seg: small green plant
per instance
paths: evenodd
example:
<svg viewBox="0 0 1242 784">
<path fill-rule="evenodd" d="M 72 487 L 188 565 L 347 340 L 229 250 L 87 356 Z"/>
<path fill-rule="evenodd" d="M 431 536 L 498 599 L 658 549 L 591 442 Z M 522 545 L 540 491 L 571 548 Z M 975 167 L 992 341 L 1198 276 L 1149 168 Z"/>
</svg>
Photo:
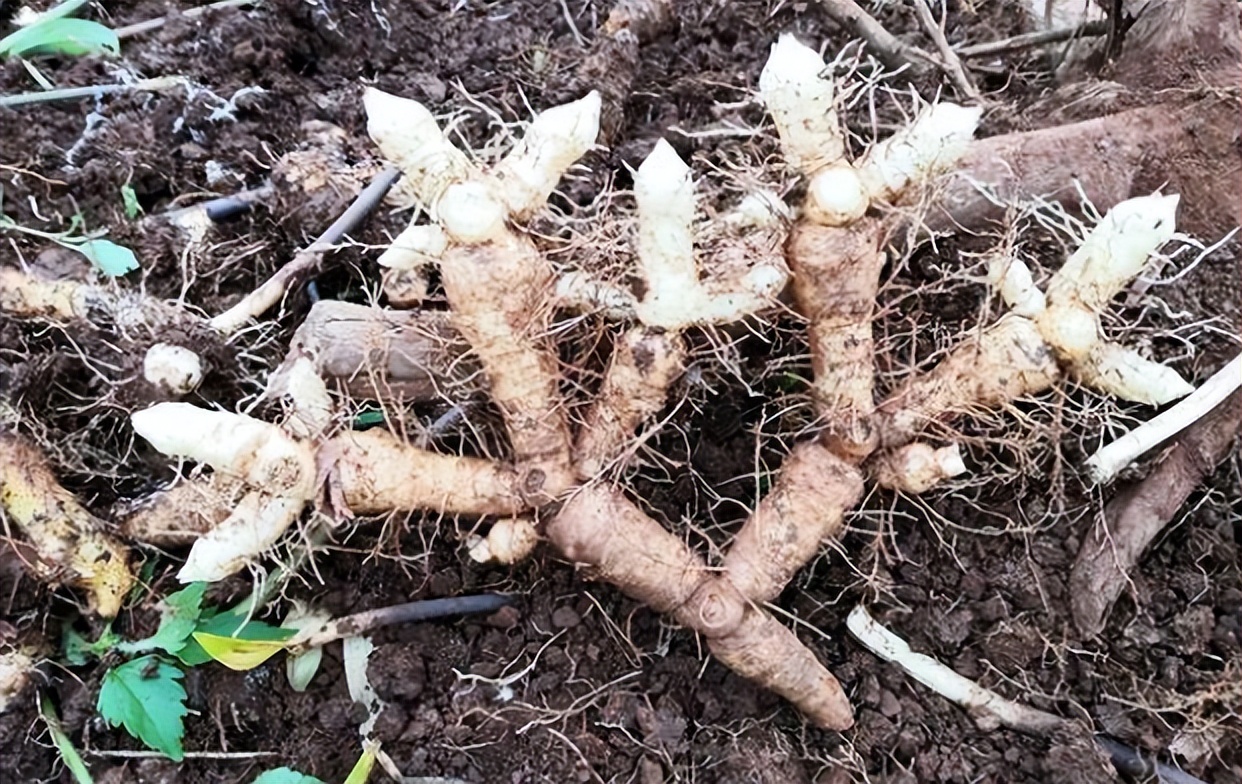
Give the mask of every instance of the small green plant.
<svg viewBox="0 0 1242 784">
<path fill-rule="evenodd" d="M 0 57 L 14 57 L 21 58 L 39 55 L 58 55 L 77 56 L 95 54 L 118 54 L 120 46 L 118 37 L 114 31 L 97 22 L 68 17 L 85 4 L 88 0 L 69 0 L 64 3 L 40 15 L 36 21 L 0 40 Z"/>
<path fill-rule="evenodd" d="M 127 659 L 109 668 L 104 676 L 97 703 L 98 712 L 112 727 L 123 726 L 132 736 L 177 762 L 184 758 L 183 746 L 186 693 L 180 682 L 184 675 L 183 667 L 196 666 L 213 659 L 239 670 L 257 666 L 277 651 L 296 632 L 252 620 L 236 608 L 222 611 L 202 605 L 207 583 L 195 583 L 166 597 L 162 602 L 162 617 L 154 635 L 137 641 L 124 640 L 108 626 L 93 643 L 67 626 L 63 642 L 64 656 L 71 665 L 82 666 L 93 658 L 104 660 Z"/>
<path fill-rule="evenodd" d="M 127 219 L 132 220 L 144 212 L 138 200 L 136 192 L 132 186 L 127 183 L 120 187 L 124 211 Z"/>
<path fill-rule="evenodd" d="M 344 784 L 366 784 L 374 767 L 379 751 L 379 743 L 375 741 L 363 741 L 363 753 L 345 780 Z M 322 780 L 286 767 L 282 767 L 264 772 L 251 784 L 326 784 Z"/>
<path fill-rule="evenodd" d="M 96 268 L 109 277 L 119 277 L 140 267 L 133 250 L 99 237 L 80 233 L 81 221 L 80 216 L 74 216 L 69 228 L 62 232 L 46 232 L 21 225 L 6 215 L 0 212 L 0 231 L 11 231 L 51 241 L 82 254 Z"/>
</svg>

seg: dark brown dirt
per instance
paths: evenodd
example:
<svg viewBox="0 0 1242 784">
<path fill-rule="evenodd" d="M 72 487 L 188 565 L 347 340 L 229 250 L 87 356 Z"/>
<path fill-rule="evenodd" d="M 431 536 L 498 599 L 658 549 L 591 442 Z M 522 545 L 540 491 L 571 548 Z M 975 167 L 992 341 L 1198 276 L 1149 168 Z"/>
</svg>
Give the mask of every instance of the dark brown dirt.
<svg viewBox="0 0 1242 784">
<path fill-rule="evenodd" d="M 364 525 L 287 593 L 341 614 L 422 598 L 499 589 L 524 595 L 519 611 L 479 620 L 414 625 L 377 632 L 369 672 L 386 707 L 374 734 L 406 774 L 476 782 L 1022 782 L 1119 780 L 1080 737 L 1046 741 L 977 727 L 967 715 L 853 644 L 843 628 L 847 610 L 862 600 L 915 647 L 990 687 L 1152 752 L 1205 749 L 1180 761 L 1207 782 L 1242 783 L 1242 544 L 1242 462 L 1227 460 L 1142 562 L 1101 639 L 1081 640 L 1070 619 L 1066 581 L 1079 541 L 1099 503 L 1069 475 L 1083 448 L 1068 433 L 1052 432 L 1062 448 L 1041 453 L 1018 482 L 965 489 L 917 504 L 876 496 L 851 520 L 851 534 L 812 565 L 778 603 L 825 634 L 799 634 L 836 672 L 857 707 L 858 726 L 843 735 L 811 729 L 786 705 L 710 660 L 697 640 L 606 586 L 584 582 L 546 551 L 513 570 L 477 566 L 466 558 L 449 524 L 416 518 Z M 372 163 L 360 98 L 363 82 L 422 100 L 438 112 L 467 111 L 462 134 L 478 144 L 490 120 L 469 101 L 475 98 L 512 120 L 576 94 L 575 70 L 582 51 L 559 3 L 272 1 L 259 10 L 222 12 L 125 41 L 122 60 L 45 61 L 39 67 L 61 87 L 116 81 L 118 67 L 143 76 L 186 75 L 195 89 L 0 110 L 0 171 L 6 215 L 28 226 L 63 228 L 72 214 L 140 252 L 146 289 L 214 311 L 255 286 L 325 226 L 352 195 L 347 188 L 308 197 L 278 176 L 276 197 L 243 219 L 214 230 L 206 247 L 184 256 L 185 237 L 154 219 L 127 220 L 119 190 L 128 183 L 149 217 L 203 197 L 263 185 L 280 155 L 304 147 L 325 122 L 344 130 L 346 162 Z M 806 408 L 785 406 L 804 392 L 796 325 L 782 324 L 738 342 L 740 375 L 761 381 L 752 397 L 731 374 L 706 361 L 681 385 L 687 413 L 650 444 L 656 458 L 633 479 L 636 492 L 654 515 L 704 549 L 720 543 L 756 500 L 755 460 L 774 471 L 785 448 L 773 437 L 805 426 Z M 125 362 L 156 336 L 113 336 L 105 326 L 53 328 L 0 316 L 0 392 L 24 414 L 22 426 L 49 443 L 65 484 L 101 514 L 117 499 L 138 496 L 167 474 L 167 461 L 133 446 L 126 416 L 145 397 Z M 304 694 L 289 689 L 279 658 L 247 674 L 211 665 L 190 670 L 186 749 L 256 756 L 184 763 L 87 756 L 99 782 L 250 782 L 262 770 L 283 765 L 341 782 L 357 754 L 359 713 L 348 697 L 337 646 L 328 646 L 323 668 Z M 592 157 L 595 176 L 569 187 L 567 197 L 586 204 L 607 175 L 619 180 L 671 126 L 699 130 L 724 120 L 761 121 L 758 108 L 716 109 L 747 97 L 776 34 L 791 30 L 834 51 L 848 39 L 812 3 L 758 3 L 680 2 L 677 28 L 645 45 L 617 143 Z M 901 364 L 927 360 L 930 347 L 978 318 L 982 286 L 910 292 L 938 280 L 990 240 L 952 240 L 895 265 L 883 324 Z M 244 341 L 244 352 L 213 346 L 208 382 L 191 401 L 231 408 L 253 398 L 308 306 L 299 291 L 275 330 Z M 23 578 L 5 548 L 0 559 L 0 639 L 54 640 L 75 610 L 70 597 Z M 101 668 L 46 666 L 47 682 L 77 746 L 92 751 L 139 748 L 92 714 Z M 68 781 L 28 700 L 0 718 L 0 782 Z M 1223 316 L 1222 330 L 1237 328 L 1236 245 L 1198 268 L 1175 298 L 1191 317 L 1154 326 Z M 1021 111 L 1053 88 L 1033 73 L 1033 55 L 1020 70 L 984 76 L 987 90 L 1008 85 L 1010 104 L 988 116 L 988 134 L 1041 123 Z M 1021 27 L 1002 3 L 951 3 L 950 41 L 973 43 L 1013 34 Z M 679 150 L 719 165 L 764 159 L 771 141 L 669 136 Z M 372 255 L 348 248 L 318 284 L 323 296 L 362 299 L 363 283 L 377 279 Z M 162 15 L 164 2 L 110 3 L 108 20 L 118 26 Z M 589 40 L 609 5 L 569 2 L 579 32 Z M 376 215 L 355 240 L 379 244 L 401 227 L 402 216 Z M 1005 466 L 1022 458 L 983 436 L 972 462 Z M 20 63 L 0 66 L 0 93 L 35 90 Z M 151 551 L 156 595 L 171 591 L 175 561 Z M 117 622 L 118 631 L 138 635 L 152 623 L 149 601 Z M 5 254 L 38 255 L 42 245 L 6 235 Z M 896 32 L 914 28 L 894 3 L 881 17 Z M 248 588 L 234 579 L 212 593 L 223 604 Z M 1045 236 L 1030 241 L 1054 264 L 1060 250 Z M 1206 370 L 1182 359 L 1181 368 L 1201 379 Z M 915 323 L 934 325 L 903 343 Z M 0 1 L 0 21 L 18 5 Z M 84 353 L 104 369 L 87 373 Z"/>
</svg>

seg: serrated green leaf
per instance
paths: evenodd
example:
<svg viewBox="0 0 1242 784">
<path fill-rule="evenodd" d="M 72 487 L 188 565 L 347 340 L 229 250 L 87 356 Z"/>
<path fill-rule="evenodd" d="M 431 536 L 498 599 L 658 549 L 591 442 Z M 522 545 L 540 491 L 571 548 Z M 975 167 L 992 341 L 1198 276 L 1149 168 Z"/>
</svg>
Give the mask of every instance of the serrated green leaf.
<svg viewBox="0 0 1242 784">
<path fill-rule="evenodd" d="M 106 275 L 113 277 L 121 276 L 139 267 L 136 257 L 132 250 L 107 240 L 99 239 L 93 239 L 78 243 L 61 243 L 66 246 L 81 253 L 97 268 Z"/>
<path fill-rule="evenodd" d="M 278 628 L 257 620 L 247 620 L 246 614 L 236 613 L 230 610 L 201 619 L 194 631 L 220 637 L 234 637 L 241 640 L 282 642 L 296 634 L 295 630 Z M 212 657 L 192 635 L 186 645 L 176 654 L 183 663 L 189 666 L 195 666 L 211 661 Z"/>
<path fill-rule="evenodd" d="M 254 784 L 324 784 L 323 780 L 299 772 L 286 767 L 265 771 L 251 783 Z"/>
<path fill-rule="evenodd" d="M 188 713 L 185 705 L 186 693 L 179 682 L 185 673 L 154 655 L 148 655 L 125 663 L 108 671 L 104 677 L 97 704 L 98 713 L 113 727 L 122 726 L 133 736 L 154 750 L 161 752 L 174 761 L 181 761 L 184 757 L 182 740 L 184 733 L 183 718 Z"/>
<path fill-rule="evenodd" d="M 118 54 L 120 46 L 119 39 L 114 31 L 97 22 L 72 18 L 45 18 L 0 40 L 0 56 L 25 57 L 42 54 L 59 54 L 71 56 L 106 53 Z"/>
<path fill-rule="evenodd" d="M 184 648 L 198 625 L 202 611 L 202 599 L 207 587 L 206 582 L 196 582 L 166 597 L 162 602 L 163 611 L 159 627 L 154 635 L 141 641 L 120 643 L 115 648 L 124 653 L 140 653 L 156 649 L 160 649 L 175 655 Z"/>
</svg>

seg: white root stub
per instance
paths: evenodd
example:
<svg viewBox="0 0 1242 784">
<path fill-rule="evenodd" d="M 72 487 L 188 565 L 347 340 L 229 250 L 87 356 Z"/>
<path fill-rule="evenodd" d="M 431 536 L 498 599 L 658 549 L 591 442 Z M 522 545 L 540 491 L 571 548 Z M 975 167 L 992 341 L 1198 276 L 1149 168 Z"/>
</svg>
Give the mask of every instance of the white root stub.
<svg viewBox="0 0 1242 784">
<path fill-rule="evenodd" d="M 843 161 L 818 172 L 811 177 L 804 205 L 804 215 L 812 221 L 823 226 L 846 226 L 862 217 L 869 207 L 870 200 L 862 180 L 854 169 Z"/>
<path fill-rule="evenodd" d="M 184 395 L 196 389 L 202 381 L 203 375 L 202 362 L 198 355 L 191 350 L 177 345 L 158 343 L 149 348 L 144 358 L 143 366 L 144 378 L 153 385 L 161 388 L 174 395 Z"/>
<path fill-rule="evenodd" d="M 509 565 L 520 562 L 529 556 L 538 544 L 540 538 L 534 523 L 529 518 L 501 519 L 494 523 L 486 537 L 479 537 L 472 541 L 468 552 L 471 559 L 479 563 L 496 563 Z"/>
<path fill-rule="evenodd" d="M 886 488 L 912 494 L 924 493 L 944 480 L 963 474 L 967 470 L 957 444 L 937 449 L 925 443 L 915 442 L 896 449 L 879 457 L 872 466 L 872 473 L 877 483 Z"/>
</svg>

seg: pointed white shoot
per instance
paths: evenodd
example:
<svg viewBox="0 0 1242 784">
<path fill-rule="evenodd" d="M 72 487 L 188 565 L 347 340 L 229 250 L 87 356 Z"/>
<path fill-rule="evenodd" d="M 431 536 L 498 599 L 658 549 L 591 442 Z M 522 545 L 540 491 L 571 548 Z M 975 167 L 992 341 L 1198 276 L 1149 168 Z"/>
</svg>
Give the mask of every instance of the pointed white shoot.
<svg viewBox="0 0 1242 784">
<path fill-rule="evenodd" d="M 1172 369 L 1143 357 L 1135 351 L 1113 343 L 1101 343 L 1091 353 L 1087 361 L 1075 364 L 1074 369 L 1081 381 L 1099 391 L 1133 402 L 1156 406 L 1160 406 L 1186 396 L 1195 389 Z"/>
<path fill-rule="evenodd" d="M 1094 311 L 1101 309 L 1142 271 L 1152 253 L 1172 238 L 1176 230 L 1176 212 L 1179 201 L 1179 195 L 1162 196 L 1156 194 L 1127 200 L 1115 205 L 1091 232 L 1085 241 L 1053 278 L 1048 287 L 1049 302 L 1076 302 Z"/>
<path fill-rule="evenodd" d="M 498 187 L 513 217 L 525 218 L 543 206 L 569 167 L 590 149 L 598 137 L 601 103 L 600 93 L 594 91 L 582 99 L 541 112 L 530 125 L 521 141 L 492 171 L 499 183 Z"/>
<path fill-rule="evenodd" d="M 131 415 L 131 423 L 137 433 L 166 455 L 184 457 L 207 463 L 220 472 L 245 479 L 250 484 L 272 494 L 307 499 L 312 496 L 315 476 L 314 456 L 310 447 L 291 438 L 279 426 L 238 414 L 202 409 L 187 403 L 161 403 Z"/>
<path fill-rule="evenodd" d="M 389 94 L 369 87 L 364 94 L 363 102 L 368 118 L 368 132 L 386 158 L 398 166 L 404 174 L 403 187 L 409 189 L 432 211 L 444 191 L 452 184 L 473 177 L 475 172 L 466 155 L 447 140 L 430 112 L 419 102 Z"/>
<path fill-rule="evenodd" d="M 951 169 L 966 151 L 978 125 L 983 110 L 978 107 L 964 107 L 949 103 L 938 103 L 925 108 L 910 124 L 870 150 L 858 168 L 871 197 L 891 200 L 900 195 L 911 185 L 916 186 Z"/>
<path fill-rule="evenodd" d="M 843 159 L 845 154 L 844 137 L 835 111 L 833 82 L 821 76 L 826 67 L 824 61 L 816 51 L 802 44 L 792 35 L 784 34 L 774 46 L 759 79 L 759 95 L 775 122 L 787 162 L 795 168 L 807 174 Z"/>
<path fill-rule="evenodd" d="M 688 166 L 665 140 L 661 139 L 635 173 L 634 188 L 638 209 L 637 253 L 647 292 L 638 309 L 639 318 L 647 325 L 672 327 L 684 323 L 684 307 L 686 295 L 699 287 L 698 268 L 694 258 L 693 231 L 696 205 L 695 188 Z"/>
</svg>

